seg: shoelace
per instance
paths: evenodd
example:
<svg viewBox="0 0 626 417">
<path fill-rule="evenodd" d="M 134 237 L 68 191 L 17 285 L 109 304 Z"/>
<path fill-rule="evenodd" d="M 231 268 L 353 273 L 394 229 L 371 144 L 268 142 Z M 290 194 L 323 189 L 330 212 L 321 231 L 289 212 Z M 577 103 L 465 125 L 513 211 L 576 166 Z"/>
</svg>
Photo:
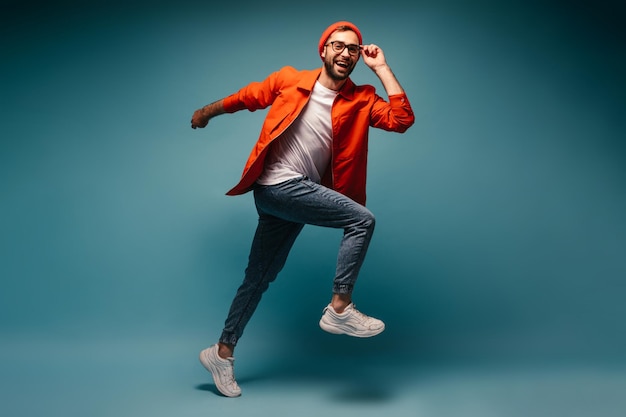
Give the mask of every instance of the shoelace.
<svg viewBox="0 0 626 417">
<path fill-rule="evenodd" d="M 231 366 L 222 368 L 222 375 L 224 378 L 228 383 L 236 385 L 236 381 L 234 375 L 234 359 L 228 359 L 229 363 L 230 361 L 230 365 Z"/>
<path fill-rule="evenodd" d="M 362 313 L 358 310 L 357 310 L 355 305 L 353 303 L 352 305 L 352 309 L 353 313 L 352 313 L 360 322 L 364 324 L 371 323 L 372 319 L 372 318 Z"/>
</svg>

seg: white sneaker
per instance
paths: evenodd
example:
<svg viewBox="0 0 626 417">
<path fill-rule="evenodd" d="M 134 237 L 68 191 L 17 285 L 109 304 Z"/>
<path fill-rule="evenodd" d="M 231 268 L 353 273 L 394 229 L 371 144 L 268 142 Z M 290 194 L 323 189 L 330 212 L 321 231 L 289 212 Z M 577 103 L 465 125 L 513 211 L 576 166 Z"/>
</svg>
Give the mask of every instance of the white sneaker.
<svg viewBox="0 0 626 417">
<path fill-rule="evenodd" d="M 356 337 L 369 337 L 374 336 L 382 332 L 385 328 L 385 324 L 380 320 L 366 315 L 356 310 L 354 304 L 350 303 L 341 314 L 336 313 L 330 304 L 324 309 L 324 313 L 321 318 L 319 324 L 322 329 L 330 333 L 337 334 L 344 334 Z"/>
<path fill-rule="evenodd" d="M 228 397 L 236 397 L 241 395 L 241 390 L 236 381 L 234 375 L 234 358 L 232 357 L 226 359 L 222 358 L 218 355 L 218 345 L 216 344 L 200 352 L 199 359 L 202 364 L 212 375 L 217 389 L 224 395 Z"/>
</svg>

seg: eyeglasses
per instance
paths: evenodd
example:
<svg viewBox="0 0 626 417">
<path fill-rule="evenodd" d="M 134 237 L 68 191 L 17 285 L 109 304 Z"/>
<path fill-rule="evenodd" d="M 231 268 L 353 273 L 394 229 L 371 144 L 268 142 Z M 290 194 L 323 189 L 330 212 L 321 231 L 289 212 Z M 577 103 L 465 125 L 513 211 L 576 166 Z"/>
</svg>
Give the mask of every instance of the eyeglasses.
<svg viewBox="0 0 626 417">
<path fill-rule="evenodd" d="M 354 56 L 358 56 L 361 46 L 356 44 L 346 44 L 340 41 L 331 41 L 324 46 L 331 45 L 334 52 L 339 54 L 343 52 L 347 47 L 349 55 Z"/>
</svg>

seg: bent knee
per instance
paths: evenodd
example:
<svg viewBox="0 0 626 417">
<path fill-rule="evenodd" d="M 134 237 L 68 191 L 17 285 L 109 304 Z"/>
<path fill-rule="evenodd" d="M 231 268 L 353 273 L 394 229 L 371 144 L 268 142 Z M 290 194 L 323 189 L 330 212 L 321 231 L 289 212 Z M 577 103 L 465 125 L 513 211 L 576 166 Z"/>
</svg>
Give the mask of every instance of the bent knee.
<svg viewBox="0 0 626 417">
<path fill-rule="evenodd" d="M 374 229 L 376 223 L 376 219 L 373 213 L 368 210 L 364 210 L 361 220 L 363 227 L 370 229 Z"/>
</svg>

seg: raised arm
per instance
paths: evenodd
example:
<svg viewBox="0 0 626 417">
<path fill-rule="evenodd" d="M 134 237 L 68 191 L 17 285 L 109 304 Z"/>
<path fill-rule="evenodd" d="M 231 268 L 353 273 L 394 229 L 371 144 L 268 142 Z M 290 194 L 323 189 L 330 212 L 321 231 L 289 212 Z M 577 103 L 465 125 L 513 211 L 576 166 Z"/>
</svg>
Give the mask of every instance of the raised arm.
<svg viewBox="0 0 626 417">
<path fill-rule="evenodd" d="M 388 96 L 405 93 L 403 89 L 387 63 L 382 49 L 371 43 L 370 45 L 362 45 L 361 51 L 361 55 L 365 64 L 378 76 Z"/>
</svg>

